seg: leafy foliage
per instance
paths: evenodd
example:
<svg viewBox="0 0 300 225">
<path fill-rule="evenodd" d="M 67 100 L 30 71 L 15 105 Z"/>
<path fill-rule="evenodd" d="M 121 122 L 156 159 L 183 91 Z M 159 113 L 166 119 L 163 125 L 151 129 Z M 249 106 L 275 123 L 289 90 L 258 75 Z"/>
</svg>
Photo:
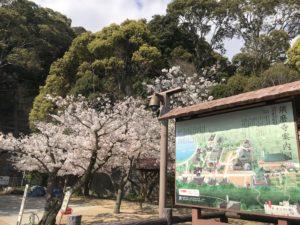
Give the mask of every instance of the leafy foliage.
<svg viewBox="0 0 300 225">
<path fill-rule="evenodd" d="M 288 51 L 288 63 L 292 68 L 297 69 L 300 73 L 300 38 L 298 38 L 293 45 Z"/>
<path fill-rule="evenodd" d="M 230 18 L 223 7 L 223 3 L 213 0 L 190 0 L 186 1 L 180 0 L 175 0 L 168 5 L 168 13 L 176 16 L 179 25 L 187 32 L 193 35 L 193 37 L 199 39 L 193 41 L 205 40 L 209 33 L 213 33 L 209 44 L 214 48 L 222 48 L 222 42 L 221 42 L 224 37 L 232 37 L 232 31 L 229 26 Z"/>
<path fill-rule="evenodd" d="M 251 75 L 253 76 L 246 76 L 239 74 L 237 74 L 229 78 L 226 83 L 214 87 L 211 94 L 216 98 L 226 97 L 238 94 L 249 91 L 256 90 L 261 88 L 273 86 L 295 81 L 300 79 L 300 73 L 290 68 L 286 65 L 281 63 L 277 63 L 272 66 L 266 70 L 259 76 Z"/>
<path fill-rule="evenodd" d="M 149 21 L 148 26 L 154 37 L 156 44 L 162 53 L 163 56 L 166 63 L 172 58 L 177 58 L 177 57 L 181 58 L 183 54 L 194 56 L 196 55 L 195 52 L 193 40 L 193 36 L 189 33 L 183 31 L 178 25 L 178 21 L 175 15 L 169 13 L 164 16 L 159 15 L 155 15 L 152 20 Z M 184 57 L 184 60 L 192 61 L 191 57 Z"/>
<path fill-rule="evenodd" d="M 136 21 L 131 21 L 127 20 L 120 25 L 113 24 L 94 34 L 87 32 L 77 37 L 73 42 L 70 48 L 61 59 L 57 60 L 51 67 L 45 86 L 41 88 L 40 93 L 34 103 L 33 109 L 30 115 L 30 121 L 34 121 L 45 118 L 45 103 L 39 100 L 50 93 L 64 96 L 68 94 L 82 94 L 89 96 L 99 92 L 112 94 L 116 99 L 126 95 L 142 94 L 142 86 L 141 84 L 144 79 L 152 77 L 160 71 L 161 67 L 161 53 L 156 47 L 152 45 L 152 36 L 144 20 Z M 56 86 L 55 92 L 50 88 Z"/>
<path fill-rule="evenodd" d="M 268 66 L 272 63 L 277 62 L 282 62 L 285 58 L 284 54 L 289 47 L 288 41 L 294 37 L 299 33 L 299 25 L 297 25 L 299 20 L 299 15 L 298 11 L 300 6 L 299 1 L 289 0 L 291 1 L 284 1 L 270 0 L 258 1 L 254 0 L 246 1 L 239 0 L 237 1 L 230 1 L 230 6 L 228 8 L 233 19 L 232 27 L 236 36 L 242 38 L 246 42 L 241 52 L 252 58 L 251 69 L 251 73 L 258 75 L 260 73 Z"/>
<path fill-rule="evenodd" d="M 233 35 L 233 31 L 230 25 L 231 18 L 227 12 L 228 11 L 224 6 L 222 1 L 208 0 L 191 0 L 185 1 L 179 0 L 175 0 L 168 5 L 167 13 L 167 17 L 171 18 L 173 22 L 167 22 L 172 26 L 167 26 L 166 30 L 161 32 L 169 39 L 172 39 L 167 35 L 175 32 L 180 34 L 178 42 L 176 39 L 176 45 L 171 50 L 176 57 L 174 50 L 179 47 L 183 54 L 182 50 L 186 50 L 185 57 L 186 57 L 188 53 L 194 56 L 193 62 L 199 72 L 206 67 L 212 66 L 218 63 L 218 56 L 217 59 L 214 50 L 219 50 L 224 53 L 223 41 L 226 37 L 231 38 Z M 176 26 L 172 25 L 175 21 Z M 180 44 L 181 41 L 185 44 Z"/>
<path fill-rule="evenodd" d="M 239 74 L 237 74 L 229 78 L 226 84 L 221 84 L 214 87 L 211 94 L 216 98 L 227 97 L 233 95 L 235 95 L 241 93 L 245 91 L 245 87 L 247 84 L 248 78 Z"/>
<path fill-rule="evenodd" d="M 300 73 L 296 71 L 281 63 L 279 64 L 275 64 L 271 67 L 265 71 L 264 71 L 260 80 L 260 85 L 258 86 L 259 88 L 273 86 L 282 84 L 298 80 L 300 79 Z"/>
<path fill-rule="evenodd" d="M 20 130 L 26 132 L 28 128 L 27 121 L 28 114 L 34 97 L 37 93 L 39 87 L 45 79 L 51 64 L 56 58 L 61 56 L 66 51 L 75 35 L 70 26 L 71 22 L 68 18 L 61 14 L 50 9 L 42 8 L 32 2 L 24 0 L 3 1 L 0 6 L 0 80 L 1 78 L 0 87 L 1 92 L 0 97 L 1 102 L 7 101 L 4 99 L 10 99 L 10 104 L 1 105 L 1 117 L 8 122 L 1 124 L 5 130 L 9 130 L 16 129 L 16 133 Z M 16 123 L 20 123 L 21 127 L 15 126 Z M 6 114 L 7 110 L 10 113 Z"/>
</svg>

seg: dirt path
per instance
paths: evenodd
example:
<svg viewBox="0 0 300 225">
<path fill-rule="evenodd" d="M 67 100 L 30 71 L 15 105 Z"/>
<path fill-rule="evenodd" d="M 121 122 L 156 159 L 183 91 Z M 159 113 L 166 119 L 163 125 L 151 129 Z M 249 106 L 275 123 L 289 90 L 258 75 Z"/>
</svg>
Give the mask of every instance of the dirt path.
<svg viewBox="0 0 300 225">
<path fill-rule="evenodd" d="M 158 218 L 158 206 L 145 204 L 142 211 L 140 210 L 139 205 L 133 202 L 123 201 L 120 214 L 113 214 L 114 204 L 114 200 L 92 199 L 88 199 L 76 197 L 73 197 L 70 202 L 70 206 L 73 210 L 73 214 L 82 215 L 82 225 L 90 225 L 93 223 L 127 220 L 135 220 L 151 218 Z M 14 196 L 0 196 L 0 225 L 15 225 L 17 220 L 21 200 L 21 196 Z M 31 212 L 35 212 L 40 219 L 42 215 L 42 210 L 44 202 L 44 198 L 29 198 L 26 204 L 24 216 L 21 224 L 29 224 L 29 216 Z M 181 208 L 179 209 L 174 209 L 174 215 L 182 215 L 191 214 L 191 210 L 188 208 Z M 234 220 L 231 224 L 240 225 L 261 225 L 261 223 L 245 222 Z M 60 224 L 66 224 L 67 216 L 64 216 Z M 58 215 L 57 222 L 59 221 L 61 215 Z M 189 225 L 192 223 L 185 223 L 185 225 Z"/>
<path fill-rule="evenodd" d="M 82 224 L 87 225 L 95 222 L 99 223 L 104 222 L 116 221 L 127 220 L 135 220 L 151 218 L 158 218 L 158 206 L 154 205 L 147 205 L 149 204 L 144 205 L 143 210 L 141 211 L 138 204 L 133 202 L 123 201 L 121 208 L 121 214 L 114 214 L 113 211 L 114 205 L 114 201 L 110 200 L 103 200 L 95 199 L 91 200 L 87 199 L 85 200 L 77 198 L 71 200 L 71 206 L 72 204 L 76 205 L 84 203 L 85 207 L 74 208 L 74 214 L 78 214 L 82 215 Z M 191 214 L 191 209 L 187 208 L 182 208 L 173 210 L 173 215 L 182 215 Z M 230 220 L 231 224 L 238 225 L 263 225 L 263 223 L 248 222 L 236 220 Z M 184 223 L 184 225 L 191 225 L 191 221 L 190 223 Z M 63 220 L 64 224 L 67 220 Z"/>
<path fill-rule="evenodd" d="M 139 208 L 139 205 L 136 203 L 124 201 L 121 207 L 121 214 L 113 214 L 114 205 L 114 201 L 110 200 L 100 200 L 96 199 L 92 200 L 86 199 L 87 200 L 77 199 L 72 199 L 70 205 L 73 210 L 73 214 L 77 214 L 82 215 L 82 224 L 89 224 L 95 222 L 101 223 L 102 222 L 118 221 L 123 220 L 136 220 L 150 218 L 157 218 L 157 206 L 145 205 L 142 212 Z M 64 218 L 63 222 L 66 220 Z M 84 203 L 84 206 L 81 204 Z"/>
</svg>

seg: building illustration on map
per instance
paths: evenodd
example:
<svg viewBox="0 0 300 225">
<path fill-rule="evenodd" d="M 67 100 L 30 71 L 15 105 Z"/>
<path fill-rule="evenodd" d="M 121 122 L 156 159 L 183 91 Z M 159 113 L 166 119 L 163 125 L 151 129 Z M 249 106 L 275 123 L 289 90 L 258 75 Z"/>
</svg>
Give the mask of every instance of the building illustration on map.
<svg viewBox="0 0 300 225">
<path fill-rule="evenodd" d="M 176 203 L 220 208 L 269 214 L 300 217 L 300 173 L 297 137 L 291 102 L 261 107 L 225 114 L 177 122 L 176 127 Z M 198 196 L 181 195 L 178 189 L 199 193 Z"/>
<path fill-rule="evenodd" d="M 264 204 L 264 209 L 267 215 L 268 214 L 274 215 L 291 216 L 296 216 L 300 217 L 300 209 L 299 204 L 292 205 L 287 201 L 282 201 L 284 202 L 280 202 L 279 205 L 274 205 L 270 202 Z"/>
</svg>

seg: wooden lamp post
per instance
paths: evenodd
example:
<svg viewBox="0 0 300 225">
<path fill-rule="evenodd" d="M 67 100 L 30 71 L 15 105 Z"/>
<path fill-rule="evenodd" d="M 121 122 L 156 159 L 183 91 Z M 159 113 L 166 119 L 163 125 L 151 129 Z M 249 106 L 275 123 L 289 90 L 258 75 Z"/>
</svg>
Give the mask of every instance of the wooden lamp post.
<svg viewBox="0 0 300 225">
<path fill-rule="evenodd" d="M 168 144 L 168 120 L 161 120 L 160 123 L 161 123 L 160 128 L 161 126 L 160 155 L 160 168 L 159 191 L 159 218 L 163 217 L 163 213 L 164 209 L 166 206 L 166 188 L 167 166 Z M 168 112 L 169 112 L 170 108 L 170 96 L 177 93 L 181 92 L 184 90 L 180 87 L 178 87 L 170 90 L 158 93 L 154 93 L 151 97 L 151 99 L 149 105 L 151 109 L 155 112 L 159 109 L 160 109 L 159 116 L 162 116 Z"/>
</svg>

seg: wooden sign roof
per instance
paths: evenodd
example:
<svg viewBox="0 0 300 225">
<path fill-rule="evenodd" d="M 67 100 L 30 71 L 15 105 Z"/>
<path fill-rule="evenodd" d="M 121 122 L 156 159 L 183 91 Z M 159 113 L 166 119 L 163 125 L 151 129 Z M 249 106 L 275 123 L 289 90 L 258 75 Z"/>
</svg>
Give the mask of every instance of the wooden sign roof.
<svg viewBox="0 0 300 225">
<path fill-rule="evenodd" d="M 176 118 L 195 115 L 200 114 L 207 113 L 215 111 L 228 109 L 268 101 L 270 101 L 282 98 L 294 96 L 300 94 L 300 80 L 295 82 L 289 83 L 281 85 L 274 86 L 253 91 L 233 96 L 206 102 L 201 103 L 186 107 L 182 108 L 177 108 L 172 110 L 159 118 L 160 120 Z"/>
</svg>

